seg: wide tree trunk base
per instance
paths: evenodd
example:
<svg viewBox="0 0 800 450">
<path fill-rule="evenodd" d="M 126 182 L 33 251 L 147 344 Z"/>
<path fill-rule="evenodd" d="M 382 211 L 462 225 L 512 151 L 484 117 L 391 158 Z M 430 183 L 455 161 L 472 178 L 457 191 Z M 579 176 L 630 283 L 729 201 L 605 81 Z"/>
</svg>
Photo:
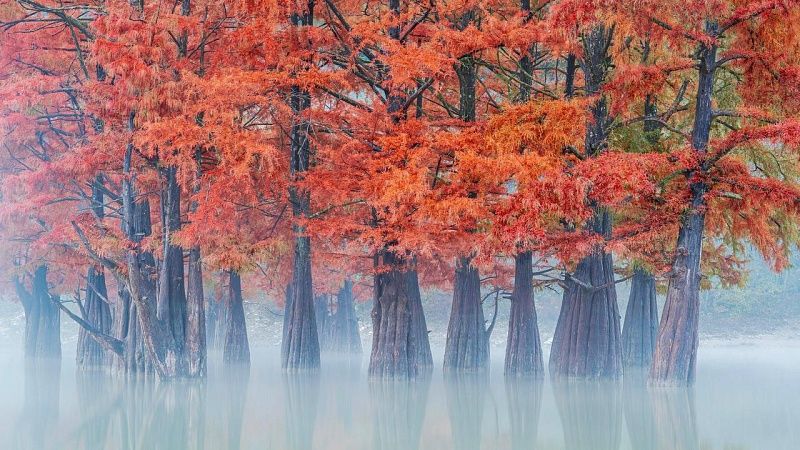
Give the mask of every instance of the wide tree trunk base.
<svg viewBox="0 0 800 450">
<path fill-rule="evenodd" d="M 455 285 L 446 341 L 443 368 L 444 372 L 484 371 L 488 369 L 489 353 L 489 337 L 486 329 L 480 289 L 480 277 L 477 269 L 470 265 L 469 259 L 461 258 L 458 263 L 455 275 Z"/>
<path fill-rule="evenodd" d="M 629 300 L 626 311 L 625 320 L 622 331 L 623 363 L 626 370 L 651 366 L 658 328 L 658 317 L 655 278 L 650 274 L 640 269 L 636 269 L 633 276 Z"/>
<path fill-rule="evenodd" d="M 372 312 L 373 330 L 373 341 L 369 366 L 369 376 L 374 377 L 414 377 L 427 374 L 432 370 L 432 359 L 424 314 L 422 308 L 417 275 L 413 270 L 403 271 L 402 262 L 390 253 L 386 252 L 382 255 L 384 264 L 389 265 L 389 270 L 375 274 L 375 299 Z"/>
<path fill-rule="evenodd" d="M 532 286 L 532 254 L 528 251 L 515 256 L 515 269 L 514 288 L 511 303 L 505 360 L 505 376 L 540 378 L 544 378 L 544 364 Z"/>
<path fill-rule="evenodd" d="M 615 290 L 611 255 L 599 251 L 580 262 L 573 278 L 568 278 L 563 301 L 551 349 L 549 370 L 552 377 L 580 379 L 618 378 L 622 375 L 621 342 L 619 315 Z"/>
</svg>

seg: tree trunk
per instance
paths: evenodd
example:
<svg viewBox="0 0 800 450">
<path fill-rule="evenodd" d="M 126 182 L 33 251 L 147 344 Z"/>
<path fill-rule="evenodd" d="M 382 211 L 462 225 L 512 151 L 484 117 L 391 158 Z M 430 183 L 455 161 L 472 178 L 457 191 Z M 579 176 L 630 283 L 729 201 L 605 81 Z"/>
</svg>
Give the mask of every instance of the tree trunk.
<svg viewBox="0 0 800 450">
<path fill-rule="evenodd" d="M 172 242 L 173 234 L 181 228 L 180 211 L 181 194 L 177 179 L 177 167 L 170 167 L 162 169 L 161 213 L 162 231 L 163 239 L 162 243 L 163 259 L 160 263 L 160 267 L 158 279 L 157 318 L 162 321 L 166 321 L 172 334 L 172 340 L 176 348 L 176 365 L 180 366 L 179 371 L 188 371 L 188 363 L 185 346 L 186 340 L 187 304 L 185 285 L 183 252 L 182 248 Z"/>
<path fill-rule="evenodd" d="M 243 306 L 243 301 L 240 275 L 234 271 L 229 271 L 229 279 L 228 294 L 226 300 L 228 302 L 228 320 L 226 328 L 225 342 L 223 354 L 223 360 L 226 365 L 236 364 L 243 365 L 250 365 L 250 351 L 246 323 Z"/>
<path fill-rule="evenodd" d="M 193 377 L 205 377 L 207 369 L 206 313 L 203 286 L 202 263 L 200 245 L 194 245 L 189 251 L 188 275 L 186 301 L 186 347 L 188 363 L 188 376 Z M 192 192 L 195 196 L 200 192 L 201 168 L 201 152 L 199 147 L 195 153 L 195 178 Z M 193 213 L 197 210 L 198 202 L 194 199 L 190 202 L 189 211 Z M 184 0 L 184 6 L 188 15 L 189 0 Z"/>
<path fill-rule="evenodd" d="M 187 299 L 187 316 L 186 339 L 188 366 L 188 376 L 193 377 L 205 377 L 207 369 L 206 362 L 207 358 L 206 325 L 202 272 L 202 265 L 199 245 L 191 248 L 189 253 Z"/>
<path fill-rule="evenodd" d="M 532 284 L 532 252 L 524 252 L 515 256 L 514 290 L 512 295 L 505 361 L 505 375 L 510 376 L 521 376 L 537 378 L 542 378 L 544 374 L 543 358 Z"/>
<path fill-rule="evenodd" d="M 681 385 L 694 383 L 699 323 L 699 294 L 701 274 L 702 244 L 704 233 L 707 184 L 696 180 L 698 174 L 694 171 L 689 174 L 690 203 L 680 226 L 675 255 L 671 269 L 666 301 L 661 320 L 650 375 L 651 383 L 657 385 Z M 696 97 L 692 141 L 694 151 L 700 160 L 706 155 L 713 118 L 712 102 L 715 72 L 717 67 L 716 58 L 717 46 L 701 44 L 698 54 L 698 91 Z M 706 31 L 713 35 L 717 31 L 718 23 L 706 22 Z"/>
<path fill-rule="evenodd" d="M 652 361 L 658 326 L 658 317 L 655 279 L 653 275 L 637 267 L 634 272 L 629 299 L 626 311 L 625 320 L 622 332 L 623 362 L 625 369 L 650 367 Z"/>
<path fill-rule="evenodd" d="M 19 279 L 15 279 L 16 290 L 24 309 L 26 323 L 24 341 L 24 351 L 27 359 L 61 359 L 60 322 L 60 310 L 51 297 L 47 282 L 47 267 L 43 264 L 36 268 L 33 276 L 31 289 L 29 292 Z"/>
<path fill-rule="evenodd" d="M 293 227 L 294 241 L 294 259 L 292 277 L 291 299 L 287 303 L 285 323 L 282 346 L 282 368 L 287 371 L 313 370 L 319 368 L 320 360 L 320 351 L 315 314 L 312 274 L 311 242 L 306 233 L 305 226 L 297 222 L 306 219 L 310 210 L 310 191 L 291 184 L 289 194 L 293 215 L 296 221 Z M 292 112 L 290 168 L 292 181 L 299 181 L 310 168 L 311 160 L 311 123 L 305 115 L 311 104 L 310 92 L 295 84 L 291 89 L 289 101 Z M 291 18 L 292 25 L 298 27 L 313 25 L 314 1 L 307 1 L 304 11 L 293 14 Z"/>
<path fill-rule="evenodd" d="M 85 302 L 81 312 L 86 315 L 82 318 L 100 332 L 111 335 L 112 329 L 112 319 L 104 272 L 102 268 L 93 265 L 88 268 Z M 80 327 L 77 348 L 77 366 L 81 369 L 103 367 L 111 364 L 113 356 L 97 342 L 85 328 Z M 104 198 L 101 179 L 97 177 L 92 184 L 91 208 L 96 218 L 100 220 L 104 217 Z"/>
<path fill-rule="evenodd" d="M 87 277 L 87 286 L 84 307 L 85 315 L 84 319 L 98 330 L 106 334 L 112 334 L 112 318 L 108 300 L 105 276 L 102 270 L 94 266 L 90 266 Z M 81 369 L 104 367 L 110 364 L 112 356 L 96 341 L 86 329 L 80 326 L 77 347 L 77 366 Z"/>
<path fill-rule="evenodd" d="M 483 371 L 488 368 L 489 354 L 489 334 L 486 329 L 481 297 L 479 272 L 471 263 L 470 258 L 459 258 L 455 273 L 454 290 L 453 299 L 447 333 L 444 357 L 443 370 L 447 372 L 454 371 Z"/>
<path fill-rule="evenodd" d="M 404 262 L 390 251 L 383 250 L 375 258 L 376 272 L 374 279 L 374 301 L 372 314 L 373 328 L 373 341 L 369 366 L 369 375 L 375 377 L 413 377 L 428 373 L 433 366 L 424 314 L 422 308 L 417 275 L 415 270 L 404 267 Z"/>
<path fill-rule="evenodd" d="M 336 302 L 333 307 L 334 311 L 328 313 L 327 302 L 325 311 L 327 315 L 323 333 L 320 336 L 320 343 L 323 351 L 345 354 L 361 354 L 362 348 L 353 296 L 353 282 L 347 278 L 336 296 Z"/>
<path fill-rule="evenodd" d="M 553 377 L 592 378 L 618 378 L 621 374 L 622 370 L 619 316 L 614 279 L 612 255 L 600 250 L 595 250 L 592 254 L 580 261 L 574 275 L 568 277 L 551 349 L 549 370 Z M 604 211 L 595 216 L 593 227 L 596 232 L 610 231 L 610 213 Z"/>
<path fill-rule="evenodd" d="M 287 326 L 284 330 L 284 338 L 282 344 L 282 369 L 289 371 L 313 370 L 319 368 L 320 358 L 319 342 L 315 314 L 315 306 L 312 286 L 310 248 L 310 241 L 308 237 L 296 237 L 295 255 L 291 295 L 286 312 L 288 316 L 286 320 Z"/>
<path fill-rule="evenodd" d="M 140 202 L 135 200 L 135 177 L 131 173 L 133 145 L 129 145 L 126 150 L 123 170 L 127 177 L 122 184 L 123 219 L 122 225 L 126 236 L 133 242 L 126 255 L 126 285 L 133 307 L 130 320 L 136 320 L 139 326 L 135 334 L 129 329 L 125 358 L 129 361 L 125 366 L 130 370 L 134 368 L 139 369 L 151 364 L 161 379 L 166 379 L 184 376 L 186 372 L 183 336 L 185 320 L 185 293 L 183 289 L 183 264 L 182 251 L 171 244 L 169 234 L 178 229 L 180 224 L 179 193 L 174 171 L 170 169 L 162 169 L 164 185 L 162 192 L 162 214 L 164 257 L 161 268 L 157 270 L 153 256 L 141 246 L 141 240 L 151 232 L 149 203 L 146 199 Z M 137 350 L 132 354 L 127 352 L 138 347 L 141 340 L 148 356 L 144 361 L 136 360 Z M 176 333 L 181 339 L 176 341 Z"/>
<path fill-rule="evenodd" d="M 574 275 L 567 276 L 562 306 L 551 348 L 550 367 L 551 376 L 580 378 L 619 377 L 622 372 L 620 324 L 614 279 L 614 269 L 612 255 L 599 246 L 579 262 Z M 608 53 L 613 30 L 600 25 L 588 32 L 582 39 L 583 53 L 580 66 L 584 74 L 586 95 L 599 95 L 590 108 L 591 119 L 587 122 L 583 150 L 585 158 L 595 158 L 606 151 L 609 127 L 612 121 L 608 110 L 607 99 L 600 93 L 612 60 Z M 606 240 L 611 239 L 612 221 L 610 212 L 589 201 L 595 212 L 586 229 L 600 235 Z"/>
<path fill-rule="evenodd" d="M 694 381 L 698 342 L 700 265 L 704 220 L 704 214 L 695 209 L 689 216 L 681 227 L 676 251 L 678 255 L 672 266 L 666 300 L 661 319 L 650 375 L 651 383 L 657 385 L 677 385 L 690 384 Z"/>
</svg>

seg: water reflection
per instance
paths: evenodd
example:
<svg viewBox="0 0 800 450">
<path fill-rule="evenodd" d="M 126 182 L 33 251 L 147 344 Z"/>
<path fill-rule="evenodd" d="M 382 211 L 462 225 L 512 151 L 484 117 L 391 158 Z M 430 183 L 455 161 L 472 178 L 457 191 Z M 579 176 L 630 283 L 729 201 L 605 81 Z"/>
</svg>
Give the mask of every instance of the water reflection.
<svg viewBox="0 0 800 450">
<path fill-rule="evenodd" d="M 633 372 L 628 369 L 625 373 L 623 392 L 624 413 L 628 435 L 632 448 L 639 450 L 654 450 L 656 446 L 656 424 L 651 395 L 647 388 L 647 375 L 646 371 Z"/>
<path fill-rule="evenodd" d="M 256 449 L 295 450 L 494 450 L 722 450 L 727 448 L 784 450 L 797 449 L 796 419 L 800 414 L 800 371 L 787 370 L 771 375 L 763 369 L 749 371 L 747 376 L 724 376 L 746 370 L 745 365 L 723 370 L 704 369 L 710 376 L 699 380 L 695 389 L 653 388 L 629 373 L 623 383 L 579 382 L 560 383 L 501 377 L 502 365 L 497 363 L 493 375 L 437 376 L 415 380 L 369 380 L 362 360 L 327 360 L 319 374 L 283 375 L 278 367 L 257 362 L 268 357 L 260 356 L 249 370 L 215 368 L 205 382 L 158 382 L 154 380 L 127 379 L 102 373 L 79 373 L 64 360 L 63 365 L 30 367 L 7 365 L 0 388 L 0 442 L 0 449 L 37 450 L 235 450 Z"/>
<path fill-rule="evenodd" d="M 24 402 L 15 427 L 15 444 L 18 448 L 27 449 L 42 449 L 49 447 L 59 419 L 60 399 L 60 361 L 42 361 L 26 360 L 24 367 Z"/>
<path fill-rule="evenodd" d="M 227 445 L 223 447 L 221 445 L 213 448 L 223 448 L 229 450 L 240 450 L 245 406 L 248 394 L 248 389 L 250 377 L 250 371 L 249 366 L 237 366 L 235 367 L 226 367 L 224 372 L 226 381 L 228 381 L 225 385 L 225 392 L 227 397 L 223 403 L 225 406 L 225 416 L 224 420 L 225 428 L 225 441 Z"/>
<path fill-rule="evenodd" d="M 700 450 L 694 402 L 694 394 L 692 388 L 650 388 L 655 420 L 658 425 L 656 429 L 657 450 Z"/>
<path fill-rule="evenodd" d="M 543 384 L 542 380 L 508 377 L 505 382 L 508 404 L 509 417 L 511 430 L 511 450 L 531 450 L 537 447 L 539 423 L 542 405 Z"/>
<path fill-rule="evenodd" d="M 572 380 L 564 382 L 556 383 L 553 386 L 554 395 L 561 420 L 563 429 L 565 446 L 566 450 L 619 450 L 621 440 L 622 412 L 621 383 L 597 381 L 589 382 Z"/>
<path fill-rule="evenodd" d="M 419 448 L 422 427 L 425 417 L 428 396 L 431 380 L 429 376 L 415 379 L 403 379 L 397 380 L 379 379 L 369 380 L 369 394 L 373 420 L 373 449 L 378 450 L 415 450 Z"/>
<path fill-rule="evenodd" d="M 285 405 L 286 409 L 286 432 L 287 448 L 294 450 L 308 450 L 312 448 L 317 412 L 319 401 L 320 379 L 318 373 L 312 372 L 310 373 L 285 374 L 283 378 L 286 397 Z"/>
<path fill-rule="evenodd" d="M 485 401 L 488 389 L 488 373 L 456 374 L 447 374 L 444 378 L 444 388 L 454 447 L 452 448 L 467 450 L 480 450 L 481 435 Z"/>
</svg>

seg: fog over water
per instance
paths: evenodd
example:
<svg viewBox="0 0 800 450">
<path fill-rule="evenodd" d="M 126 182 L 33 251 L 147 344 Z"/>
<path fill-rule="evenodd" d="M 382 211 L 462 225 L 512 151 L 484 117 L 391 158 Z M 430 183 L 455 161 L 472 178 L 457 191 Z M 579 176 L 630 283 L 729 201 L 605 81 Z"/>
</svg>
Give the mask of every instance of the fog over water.
<svg viewBox="0 0 800 450">
<path fill-rule="evenodd" d="M 223 371 L 217 354 L 211 355 L 209 378 L 204 382 L 157 383 L 128 380 L 103 374 L 86 374 L 75 371 L 72 343 L 66 343 L 61 367 L 26 368 L 20 352 L 7 339 L 0 343 L 0 419 L 0 449 L 220 449 L 433 449 L 564 449 L 587 450 L 626 449 L 797 449 L 800 442 L 800 343 L 762 339 L 732 341 L 705 340 L 700 347 L 697 385 L 691 389 L 648 389 L 629 376 L 624 384 L 592 383 L 561 385 L 524 381 L 506 382 L 502 374 L 502 348 L 494 348 L 490 375 L 447 379 L 437 366 L 429 380 L 382 382 L 366 378 L 366 355 L 358 361 L 326 358 L 322 371 L 317 376 L 288 376 L 281 374 L 275 345 L 254 346 L 250 373 L 236 370 Z M 434 357 L 441 361 L 441 350 Z"/>
</svg>

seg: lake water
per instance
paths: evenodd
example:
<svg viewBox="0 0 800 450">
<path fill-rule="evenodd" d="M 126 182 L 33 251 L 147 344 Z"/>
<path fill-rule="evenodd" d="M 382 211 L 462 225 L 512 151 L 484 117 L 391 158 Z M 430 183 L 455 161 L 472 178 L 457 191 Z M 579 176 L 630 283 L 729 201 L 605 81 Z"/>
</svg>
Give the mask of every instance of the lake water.
<svg viewBox="0 0 800 450">
<path fill-rule="evenodd" d="M 255 348 L 250 372 L 221 370 L 217 355 L 213 355 L 208 380 L 200 383 L 186 382 L 164 383 L 129 381 L 105 375 L 76 373 L 68 347 L 61 367 L 25 368 L 18 351 L 0 351 L 0 449 L 40 450 L 55 449 L 142 449 L 153 450 L 316 449 L 467 450 L 471 449 L 670 450 L 682 449 L 771 450 L 800 449 L 800 346 L 790 342 L 761 342 L 753 344 L 704 343 L 700 351 L 697 385 L 691 389 L 649 389 L 630 380 L 620 384 L 596 383 L 557 385 L 551 383 L 507 382 L 502 375 L 502 351 L 496 349 L 490 376 L 446 379 L 438 368 L 428 380 L 381 382 L 366 378 L 366 354 L 362 361 L 327 360 L 318 376 L 285 376 L 280 373 L 274 348 Z"/>
</svg>

